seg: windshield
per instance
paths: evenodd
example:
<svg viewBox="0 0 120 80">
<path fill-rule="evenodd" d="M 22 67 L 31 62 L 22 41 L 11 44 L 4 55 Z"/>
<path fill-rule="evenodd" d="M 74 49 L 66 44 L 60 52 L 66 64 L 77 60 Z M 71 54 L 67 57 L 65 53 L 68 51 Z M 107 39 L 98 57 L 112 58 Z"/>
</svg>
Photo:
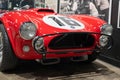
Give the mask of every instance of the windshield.
<svg viewBox="0 0 120 80">
<path fill-rule="evenodd" d="M 27 8 L 48 8 L 48 7 L 44 2 L 46 1 L 40 0 L 0 0 L 0 9 L 5 10 L 19 9 L 17 8 L 21 9 L 19 8 L 23 9 L 22 8 L 24 9 L 25 8 L 29 9 Z"/>
</svg>

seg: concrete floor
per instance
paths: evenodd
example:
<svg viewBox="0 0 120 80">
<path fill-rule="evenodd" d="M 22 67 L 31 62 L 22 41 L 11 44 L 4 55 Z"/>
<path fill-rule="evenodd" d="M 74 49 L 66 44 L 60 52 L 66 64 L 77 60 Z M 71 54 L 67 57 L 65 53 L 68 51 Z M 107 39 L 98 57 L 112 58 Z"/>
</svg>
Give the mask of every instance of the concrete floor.
<svg viewBox="0 0 120 80">
<path fill-rule="evenodd" d="M 11 71 L 4 73 L 0 72 L 0 80 L 120 80 L 120 68 L 118 68 L 100 60 L 96 60 L 96 61 L 90 64 L 80 63 L 63 63 L 54 65 L 44 66 L 40 64 L 36 63 L 26 63 L 19 66 L 15 69 Z"/>
</svg>

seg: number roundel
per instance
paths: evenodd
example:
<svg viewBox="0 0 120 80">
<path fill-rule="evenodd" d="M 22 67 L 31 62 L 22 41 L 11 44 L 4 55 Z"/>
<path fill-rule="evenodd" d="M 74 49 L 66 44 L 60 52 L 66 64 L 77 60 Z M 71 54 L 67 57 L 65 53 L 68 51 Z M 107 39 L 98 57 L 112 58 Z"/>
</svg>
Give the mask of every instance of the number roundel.
<svg viewBox="0 0 120 80">
<path fill-rule="evenodd" d="M 49 25 L 57 28 L 65 29 L 72 30 L 76 30 L 83 29 L 84 28 L 84 24 L 74 19 L 66 17 L 67 16 L 53 15 L 47 15 L 49 16 L 45 16 L 43 19 L 44 22 Z"/>
</svg>

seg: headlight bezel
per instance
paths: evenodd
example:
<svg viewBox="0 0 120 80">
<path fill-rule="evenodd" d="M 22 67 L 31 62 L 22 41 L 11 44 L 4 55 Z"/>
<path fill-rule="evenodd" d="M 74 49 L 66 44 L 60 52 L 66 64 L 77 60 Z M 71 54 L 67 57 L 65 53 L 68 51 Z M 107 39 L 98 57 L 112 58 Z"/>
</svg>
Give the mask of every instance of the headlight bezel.
<svg viewBox="0 0 120 80">
<path fill-rule="evenodd" d="M 101 28 L 100 31 L 101 29 L 101 34 L 103 34 L 111 36 L 113 31 L 113 29 L 112 25 L 108 24 L 104 24 L 104 26 L 103 24 Z"/>
<path fill-rule="evenodd" d="M 30 21 L 22 23 L 21 27 L 20 25 L 19 33 L 21 37 L 22 38 L 26 40 L 30 40 L 34 38 L 36 35 L 37 31 L 37 27 L 33 22 Z"/>
</svg>

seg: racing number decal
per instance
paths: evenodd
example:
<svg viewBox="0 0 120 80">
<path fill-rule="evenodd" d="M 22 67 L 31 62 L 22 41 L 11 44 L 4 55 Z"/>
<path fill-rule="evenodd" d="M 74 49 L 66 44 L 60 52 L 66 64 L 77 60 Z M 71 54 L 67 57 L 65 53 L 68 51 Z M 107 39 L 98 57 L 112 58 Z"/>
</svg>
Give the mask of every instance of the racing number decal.
<svg viewBox="0 0 120 80">
<path fill-rule="evenodd" d="M 76 22 L 77 21 L 70 19 L 72 18 L 62 17 L 58 17 L 62 20 L 67 24 L 73 26 L 82 26 Z"/>
<path fill-rule="evenodd" d="M 83 23 L 80 22 L 74 19 L 63 16 L 57 15 L 48 15 L 50 16 L 45 16 L 43 19 L 43 21 L 47 24 L 57 28 L 65 29 L 74 30 L 83 29 L 84 27 Z"/>
</svg>

